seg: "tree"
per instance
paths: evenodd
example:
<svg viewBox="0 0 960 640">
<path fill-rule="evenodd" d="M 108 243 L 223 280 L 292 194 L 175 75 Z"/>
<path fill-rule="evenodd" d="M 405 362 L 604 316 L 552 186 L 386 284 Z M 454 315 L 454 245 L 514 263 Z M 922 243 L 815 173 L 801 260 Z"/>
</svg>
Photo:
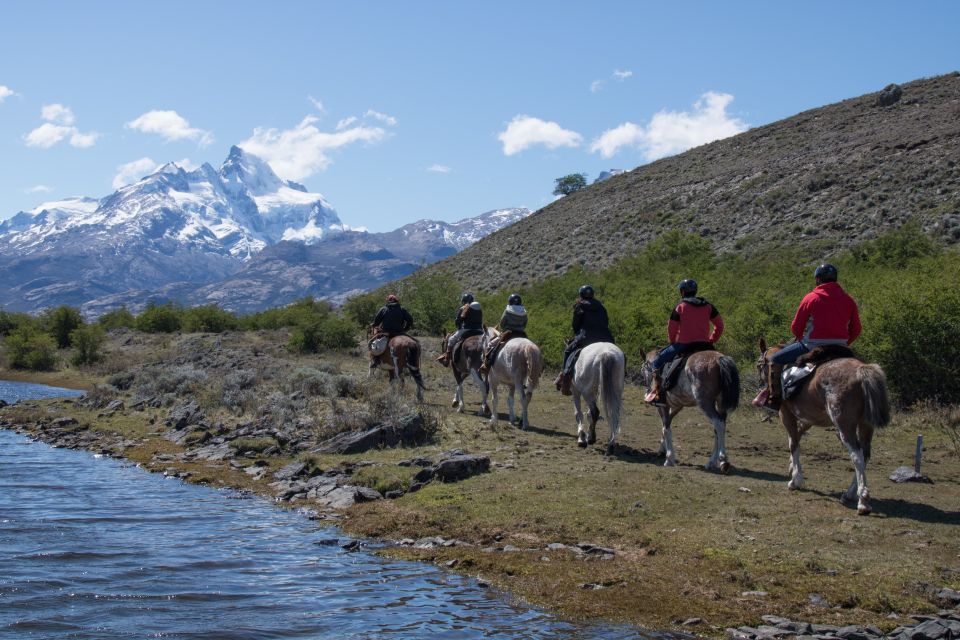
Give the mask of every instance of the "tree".
<svg viewBox="0 0 960 640">
<path fill-rule="evenodd" d="M 95 364 L 103 358 L 102 347 L 106 338 L 104 327 L 97 325 L 84 325 L 71 332 L 71 341 L 75 349 L 72 359 L 73 364 L 78 366 Z"/>
<path fill-rule="evenodd" d="M 63 305 L 55 309 L 45 312 L 41 320 L 50 335 L 55 339 L 58 348 L 67 348 L 71 346 L 71 333 L 83 324 L 83 320 L 79 310 L 75 308 Z"/>
<path fill-rule="evenodd" d="M 565 196 L 580 190 L 587 186 L 587 175 L 583 173 L 574 173 L 555 179 L 555 188 L 552 194 L 557 195 Z"/>
</svg>

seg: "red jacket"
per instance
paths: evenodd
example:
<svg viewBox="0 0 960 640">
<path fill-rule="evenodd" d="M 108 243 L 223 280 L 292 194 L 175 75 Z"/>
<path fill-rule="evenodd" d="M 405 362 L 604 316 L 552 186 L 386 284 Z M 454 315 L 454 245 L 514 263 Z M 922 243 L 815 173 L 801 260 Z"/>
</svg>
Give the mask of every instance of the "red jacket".
<svg viewBox="0 0 960 640">
<path fill-rule="evenodd" d="M 861 333 L 861 325 L 856 302 L 836 282 L 828 282 L 818 286 L 804 297 L 791 324 L 791 331 L 798 340 L 846 340 L 847 344 L 852 344 Z"/>
<path fill-rule="evenodd" d="M 677 343 L 686 344 L 696 342 L 716 342 L 722 334 L 724 327 L 723 321 L 718 311 L 713 305 L 702 298 L 684 298 L 677 306 L 672 313 L 668 325 L 668 337 L 671 344 Z M 714 331 L 709 330 L 712 323 Z"/>
</svg>

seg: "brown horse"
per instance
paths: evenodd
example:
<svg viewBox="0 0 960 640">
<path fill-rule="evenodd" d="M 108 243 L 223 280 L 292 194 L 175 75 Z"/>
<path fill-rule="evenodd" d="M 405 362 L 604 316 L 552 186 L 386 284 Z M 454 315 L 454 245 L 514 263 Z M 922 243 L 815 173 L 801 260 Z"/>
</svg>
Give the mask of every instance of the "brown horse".
<svg viewBox="0 0 960 640">
<path fill-rule="evenodd" d="M 479 370 L 483 362 L 483 353 L 487 338 L 492 336 L 492 330 L 487 329 L 485 335 L 474 335 L 463 340 L 457 350 L 456 356 L 451 362 L 451 367 L 457 386 L 452 405 L 460 413 L 464 413 L 465 405 L 463 391 L 463 383 L 468 377 L 472 377 L 481 390 L 482 396 L 480 415 L 489 415 L 490 410 L 486 401 L 488 388 L 487 384 L 479 374 Z"/>
<path fill-rule="evenodd" d="M 870 457 L 873 430 L 888 425 L 890 418 L 885 376 L 879 365 L 863 363 L 855 358 L 839 358 L 819 365 L 812 375 L 790 399 L 782 401 L 779 413 L 780 420 L 787 432 L 791 456 L 789 490 L 800 489 L 804 483 L 799 454 L 800 437 L 813 425 L 834 426 L 841 442 L 848 450 L 855 469 L 852 484 L 842 495 L 843 501 L 851 502 L 856 496 L 858 513 L 864 515 L 869 514 L 871 510 L 865 476 L 865 466 Z M 754 401 L 754 405 L 761 405 L 768 395 L 769 358 L 783 346 L 768 347 L 763 338 L 759 342 L 760 356 L 757 367 L 760 378 L 760 392 Z"/>
<path fill-rule="evenodd" d="M 713 452 L 705 466 L 707 470 L 728 473 L 730 466 L 727 457 L 725 445 L 726 422 L 729 412 L 735 410 L 739 404 L 740 386 L 739 372 L 733 359 L 716 351 L 700 351 L 690 355 L 674 387 L 664 393 L 667 407 L 657 407 L 662 423 L 662 434 L 659 452 L 667 458 L 663 466 L 674 466 L 676 462 L 672 439 L 671 422 L 683 407 L 698 406 L 713 424 L 715 438 Z M 653 362 L 660 350 L 653 350 L 648 353 L 641 371 L 645 386 L 649 389 L 652 382 Z"/>
<path fill-rule="evenodd" d="M 408 372 L 417 384 L 416 397 L 419 402 L 423 402 L 423 392 L 425 388 L 419 368 L 421 352 L 421 347 L 418 341 L 411 337 L 401 333 L 389 339 L 387 349 L 379 355 L 371 355 L 371 362 L 369 375 L 373 374 L 374 369 L 380 368 L 388 371 L 391 382 L 398 381 L 401 391 L 404 386 L 404 371 Z"/>
</svg>

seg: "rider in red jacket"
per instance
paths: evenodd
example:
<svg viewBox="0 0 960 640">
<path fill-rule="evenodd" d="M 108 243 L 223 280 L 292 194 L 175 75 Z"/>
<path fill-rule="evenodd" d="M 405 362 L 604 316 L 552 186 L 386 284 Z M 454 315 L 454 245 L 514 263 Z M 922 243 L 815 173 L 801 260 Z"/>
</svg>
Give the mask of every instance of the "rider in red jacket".
<svg viewBox="0 0 960 640">
<path fill-rule="evenodd" d="M 835 266 L 825 263 L 817 267 L 814 274 L 817 287 L 803 298 L 791 325 L 791 331 L 797 341 L 776 352 L 770 359 L 769 397 L 767 404 L 777 410 L 782 399 L 782 380 L 781 375 L 785 365 L 793 363 L 799 357 L 816 347 L 830 344 L 848 346 L 857 339 L 862 329 L 856 302 L 837 284 L 838 272 Z"/>
</svg>

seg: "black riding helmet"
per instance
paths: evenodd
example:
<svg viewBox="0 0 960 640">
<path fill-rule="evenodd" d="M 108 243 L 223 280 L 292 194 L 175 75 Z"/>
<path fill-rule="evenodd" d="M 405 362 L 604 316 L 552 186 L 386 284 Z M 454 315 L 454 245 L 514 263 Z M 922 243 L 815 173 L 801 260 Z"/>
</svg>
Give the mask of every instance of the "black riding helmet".
<svg viewBox="0 0 960 640">
<path fill-rule="evenodd" d="M 522 305 L 522 301 L 519 294 L 511 294 L 508 298 L 508 305 L 514 305 L 518 306 Z"/>
<path fill-rule="evenodd" d="M 464 292 L 461 296 L 461 304 L 468 304 L 474 302 L 474 297 L 472 293 L 468 292 Z"/>
<path fill-rule="evenodd" d="M 581 286 L 578 293 L 580 298 L 585 300 L 589 300 L 594 298 L 594 288 L 590 285 L 586 284 Z"/>
<path fill-rule="evenodd" d="M 817 267 L 814 273 L 815 279 L 819 282 L 836 282 L 838 278 L 838 270 L 834 265 L 827 263 L 823 263 Z"/>
<path fill-rule="evenodd" d="M 698 286 L 696 281 L 692 279 L 685 279 L 678 284 L 678 289 L 682 297 L 688 297 L 697 295 Z"/>
</svg>

